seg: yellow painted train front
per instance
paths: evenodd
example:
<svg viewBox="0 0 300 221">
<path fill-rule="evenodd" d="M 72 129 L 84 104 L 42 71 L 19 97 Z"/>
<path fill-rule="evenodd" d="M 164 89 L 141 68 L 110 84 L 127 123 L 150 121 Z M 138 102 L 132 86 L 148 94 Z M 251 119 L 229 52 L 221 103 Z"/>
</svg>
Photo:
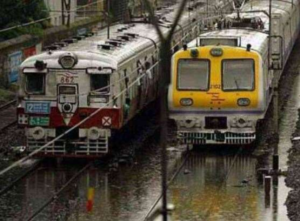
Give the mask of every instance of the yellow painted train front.
<svg viewBox="0 0 300 221">
<path fill-rule="evenodd" d="M 186 48 L 173 56 L 172 83 L 169 89 L 169 101 L 170 117 L 176 121 L 178 130 L 178 137 L 181 143 L 194 144 L 248 144 L 254 141 L 256 137 L 256 125 L 258 120 L 264 117 L 267 104 L 266 97 L 266 92 L 263 88 L 265 79 L 264 78 L 262 57 L 257 51 L 251 50 L 251 44 L 245 48 L 241 47 L 223 46 L 207 46 Z"/>
<path fill-rule="evenodd" d="M 283 1 L 272 1 L 271 16 L 264 12 L 270 10 L 269 3 L 265 1 L 247 1 L 238 12 L 226 16 L 221 20 L 216 22 L 213 27 L 207 29 L 207 24 L 203 25 L 203 33 L 189 43 L 181 50 L 174 54 L 172 59 L 171 80 L 168 97 L 169 117 L 176 122 L 179 141 L 184 144 L 234 144 L 241 145 L 253 143 L 257 136 L 257 126 L 259 121 L 264 118 L 273 99 L 273 116 L 278 116 L 277 96 L 278 84 L 283 72 L 284 67 L 299 33 L 300 21 L 300 1 L 296 0 L 293 4 Z M 279 124 L 274 124 L 275 129 Z M 275 121 L 279 118 L 274 117 Z"/>
</svg>

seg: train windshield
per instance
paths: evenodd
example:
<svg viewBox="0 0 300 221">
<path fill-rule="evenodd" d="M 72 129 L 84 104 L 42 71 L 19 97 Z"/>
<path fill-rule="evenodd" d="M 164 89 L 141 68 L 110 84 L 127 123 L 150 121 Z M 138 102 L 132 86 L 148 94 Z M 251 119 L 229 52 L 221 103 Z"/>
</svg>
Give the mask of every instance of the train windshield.
<svg viewBox="0 0 300 221">
<path fill-rule="evenodd" d="M 45 76 L 44 74 L 30 73 L 26 73 L 26 92 L 30 94 L 43 94 L 45 92 L 44 87 L 44 80 Z"/>
<path fill-rule="evenodd" d="M 223 90 L 231 90 L 238 91 L 249 90 L 253 90 L 254 88 L 254 61 L 251 59 L 239 59 L 235 60 L 223 60 L 222 67 L 222 84 Z"/>
<path fill-rule="evenodd" d="M 209 76 L 210 64 L 208 60 L 198 60 L 184 59 L 180 59 L 178 65 L 178 89 L 181 90 L 208 90 L 209 86 Z"/>
<path fill-rule="evenodd" d="M 99 93 L 108 93 L 110 90 L 109 84 L 110 80 L 110 75 L 106 74 L 91 74 L 91 91 Z"/>
</svg>

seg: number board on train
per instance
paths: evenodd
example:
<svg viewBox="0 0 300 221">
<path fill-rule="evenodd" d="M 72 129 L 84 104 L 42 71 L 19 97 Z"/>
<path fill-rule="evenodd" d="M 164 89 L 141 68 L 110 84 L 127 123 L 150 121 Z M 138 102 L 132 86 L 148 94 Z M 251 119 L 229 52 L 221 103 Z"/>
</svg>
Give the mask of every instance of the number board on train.
<svg viewBox="0 0 300 221">
<path fill-rule="evenodd" d="M 32 116 L 31 118 L 30 116 L 29 125 L 32 126 L 49 126 L 50 121 L 49 117 L 40 117 Z"/>
<path fill-rule="evenodd" d="M 31 114 L 29 113 L 36 114 L 50 114 L 50 102 L 26 102 L 25 108 L 25 112 Z"/>
</svg>

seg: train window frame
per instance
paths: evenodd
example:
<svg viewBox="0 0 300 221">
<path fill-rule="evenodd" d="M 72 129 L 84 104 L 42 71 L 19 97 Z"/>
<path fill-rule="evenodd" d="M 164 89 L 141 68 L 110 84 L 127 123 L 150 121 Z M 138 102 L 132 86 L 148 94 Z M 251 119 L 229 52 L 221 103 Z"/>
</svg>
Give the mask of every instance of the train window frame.
<svg viewBox="0 0 300 221">
<path fill-rule="evenodd" d="M 142 75 L 144 67 L 143 66 L 142 62 L 139 60 L 137 60 L 136 65 L 136 69 L 138 77 L 140 75 Z"/>
<path fill-rule="evenodd" d="M 255 91 L 256 89 L 256 77 L 255 60 L 252 58 L 238 58 L 240 59 L 235 58 L 233 59 L 223 59 L 221 63 L 221 90 L 225 92 L 234 92 L 247 91 L 245 92 Z M 224 80 L 223 82 L 224 76 L 224 62 L 227 61 L 239 61 L 243 60 L 249 60 L 253 62 L 253 82 L 252 89 L 224 89 Z"/>
<path fill-rule="evenodd" d="M 46 93 L 46 87 L 45 83 L 46 79 L 46 73 L 42 72 L 44 73 L 34 72 L 24 72 L 25 78 L 25 92 L 29 95 L 45 95 Z M 43 77 L 43 82 L 42 89 L 44 89 L 40 92 L 30 92 L 28 89 L 28 75 L 41 76 Z"/>
<path fill-rule="evenodd" d="M 211 60 L 209 59 L 197 58 L 193 59 L 189 58 L 182 58 L 177 60 L 177 66 L 176 83 L 176 87 L 177 91 L 209 91 L 210 89 L 211 73 Z M 185 60 L 202 61 L 207 61 L 208 63 L 208 74 L 207 85 L 206 89 L 185 89 L 179 88 L 179 65 L 178 65 L 181 60 Z"/>
<path fill-rule="evenodd" d="M 111 90 L 110 85 L 111 87 L 111 80 L 110 78 L 111 74 L 97 74 L 91 73 L 89 74 L 90 76 L 90 94 L 95 95 L 106 95 L 110 94 Z M 95 89 L 93 89 L 92 82 L 92 76 L 101 76 L 103 75 L 107 76 L 108 80 L 108 82 L 107 86 L 101 87 L 102 88 L 106 87 L 107 88 L 107 92 L 106 89 L 104 92 L 100 91 L 95 91 L 101 88 Z"/>
</svg>

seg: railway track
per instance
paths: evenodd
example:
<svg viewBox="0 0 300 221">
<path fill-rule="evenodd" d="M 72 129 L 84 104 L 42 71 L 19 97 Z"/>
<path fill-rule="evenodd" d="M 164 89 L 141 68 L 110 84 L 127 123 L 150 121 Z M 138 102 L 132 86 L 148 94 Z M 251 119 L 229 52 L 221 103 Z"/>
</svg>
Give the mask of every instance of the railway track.
<svg viewBox="0 0 300 221">
<path fill-rule="evenodd" d="M 51 197 L 47 198 L 43 201 L 40 202 L 39 207 L 32 212 L 27 214 L 26 217 L 21 220 L 34 220 L 52 201 L 57 200 L 64 191 L 79 178 L 85 172 L 93 165 L 94 161 L 90 161 L 83 165 L 81 169 L 77 170 L 74 173 L 70 179 L 69 179 L 63 184 L 61 188 L 53 193 Z M 4 195 L 10 192 L 9 191 L 18 185 L 21 185 L 22 182 L 25 182 L 25 179 L 31 180 L 29 179 L 36 174 L 36 173 L 42 169 L 46 168 L 42 166 L 43 164 L 43 159 L 40 159 L 34 163 L 26 170 L 22 173 L 15 179 L 6 186 L 5 187 L 0 189 L 0 198 L 3 197 L 8 197 Z"/>
<path fill-rule="evenodd" d="M 185 169 L 190 160 L 193 158 L 193 155 L 189 149 L 183 156 L 181 160 L 180 161 L 179 165 L 177 164 L 173 170 L 171 178 L 168 180 L 167 184 L 167 188 L 170 189 L 172 185 L 174 185 L 179 174 L 188 174 L 192 172 L 187 169 Z M 161 194 L 155 201 L 154 203 L 143 220 L 146 221 L 156 220 L 157 218 L 162 216 L 162 199 L 163 195 Z M 226 172 L 222 178 L 222 182 L 218 185 L 218 189 L 216 190 L 219 190 L 225 186 L 232 169 L 237 162 L 237 159 L 241 154 L 243 150 L 243 147 L 240 147 L 235 154 L 234 153 L 233 159 L 226 171 Z M 205 217 L 207 217 L 203 220 L 207 220 L 209 218 L 213 205 L 208 205 L 207 210 L 206 208 Z M 168 209 L 172 210 L 173 205 L 167 205 Z"/>
<path fill-rule="evenodd" d="M 93 165 L 93 161 L 92 161 L 88 163 L 84 166 L 84 167 L 74 174 L 64 185 L 49 198 L 43 203 L 42 202 L 41 206 L 26 219 L 28 221 L 30 221 L 36 218 L 49 204 L 55 200 L 57 200 L 60 195 L 74 182 L 85 172 Z"/>
<path fill-rule="evenodd" d="M 15 99 L 8 102 L 1 106 L 0 107 L 0 132 L 4 131 L 8 128 L 14 125 L 16 125 L 17 121 L 16 116 L 16 111 L 15 107 L 17 102 L 17 100 Z"/>
<path fill-rule="evenodd" d="M 31 174 L 38 169 L 42 161 L 43 160 L 38 160 L 38 161 L 34 163 L 31 167 L 26 170 L 19 176 L 11 182 L 10 181 L 9 185 L 5 186 L 5 187 L 0 189 L 0 197 L 6 193 L 19 183 L 19 182 Z"/>
</svg>

